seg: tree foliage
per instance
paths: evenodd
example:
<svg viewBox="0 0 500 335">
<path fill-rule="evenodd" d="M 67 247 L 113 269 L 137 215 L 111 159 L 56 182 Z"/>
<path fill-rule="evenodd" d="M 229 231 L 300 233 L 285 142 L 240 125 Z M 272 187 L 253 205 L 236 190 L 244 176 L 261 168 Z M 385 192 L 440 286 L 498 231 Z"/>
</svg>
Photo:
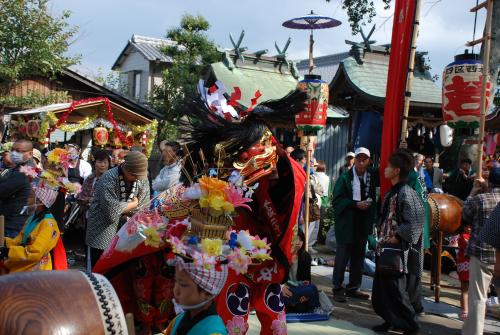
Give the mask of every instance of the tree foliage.
<svg viewBox="0 0 500 335">
<path fill-rule="evenodd" d="M 0 0 L 0 20 L 1 24 L 0 35 L 0 81 L 3 87 L 7 88 L 19 81 L 33 75 L 52 76 L 61 71 L 65 68 L 78 62 L 80 56 L 68 56 L 64 54 L 68 51 L 69 42 L 79 28 L 70 26 L 67 20 L 70 16 L 70 11 L 65 11 L 58 16 L 52 16 L 48 9 L 48 0 Z"/>
<path fill-rule="evenodd" d="M 374 1 L 370 0 L 342 0 L 342 8 L 347 11 L 348 18 L 353 34 L 358 33 L 361 27 L 367 23 L 371 23 L 374 16 L 376 16 L 376 11 Z M 388 9 L 392 0 L 378 0 L 383 3 L 384 9 Z M 329 2 L 332 0 L 327 0 L 325 1 Z"/>
<path fill-rule="evenodd" d="M 162 74 L 162 84 L 153 88 L 152 106 L 162 113 L 167 121 L 175 123 L 178 117 L 177 108 L 178 104 L 182 102 L 182 98 L 187 94 L 195 93 L 198 81 L 211 63 L 219 61 L 221 56 L 217 49 L 216 45 L 207 37 L 206 32 L 210 27 L 209 23 L 204 17 L 186 14 L 182 18 L 179 27 L 171 28 L 165 36 L 176 44 L 168 45 L 162 48 L 162 52 L 172 59 L 172 64 L 165 69 Z"/>
</svg>

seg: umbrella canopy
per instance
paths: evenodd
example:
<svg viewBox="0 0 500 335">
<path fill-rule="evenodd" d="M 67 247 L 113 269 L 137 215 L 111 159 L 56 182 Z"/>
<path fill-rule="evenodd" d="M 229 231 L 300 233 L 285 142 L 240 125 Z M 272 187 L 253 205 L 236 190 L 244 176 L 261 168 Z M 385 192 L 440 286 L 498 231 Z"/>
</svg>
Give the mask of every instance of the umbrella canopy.
<svg viewBox="0 0 500 335">
<path fill-rule="evenodd" d="M 293 29 L 322 29 L 335 27 L 341 25 L 341 22 L 335 19 L 329 17 L 317 15 L 312 10 L 311 13 L 305 16 L 300 17 L 292 19 L 285 21 L 282 25 L 285 27 Z"/>
</svg>

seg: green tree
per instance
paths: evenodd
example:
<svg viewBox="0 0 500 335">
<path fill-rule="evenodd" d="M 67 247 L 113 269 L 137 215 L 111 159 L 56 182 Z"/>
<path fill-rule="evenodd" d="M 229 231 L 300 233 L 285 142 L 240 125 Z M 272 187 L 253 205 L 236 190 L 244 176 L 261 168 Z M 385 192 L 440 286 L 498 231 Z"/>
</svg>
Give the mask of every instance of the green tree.
<svg viewBox="0 0 500 335">
<path fill-rule="evenodd" d="M 186 14 L 182 18 L 179 27 L 171 28 L 165 36 L 176 44 L 162 47 L 162 52 L 172 59 L 172 64 L 165 69 L 162 74 L 162 84 L 154 87 L 151 99 L 152 106 L 163 114 L 166 121 L 171 124 L 175 124 L 179 116 L 177 110 L 177 106 L 181 103 L 184 96 L 196 92 L 197 83 L 211 63 L 219 61 L 221 56 L 215 44 L 207 37 L 206 33 L 210 26 L 209 22 L 204 17 Z"/>
<path fill-rule="evenodd" d="M 68 48 L 70 39 L 76 34 L 78 27 L 70 27 L 67 20 L 70 16 L 70 11 L 64 11 L 58 16 L 52 16 L 48 9 L 48 0 L 0 0 L 0 20 L 1 24 L 0 35 L 0 84 L 4 93 L 17 82 L 33 75 L 52 76 L 60 72 L 65 68 L 78 62 L 80 56 L 66 56 Z"/>
<path fill-rule="evenodd" d="M 358 33 L 362 25 L 365 25 L 366 22 L 371 23 L 373 18 L 376 16 L 376 11 L 375 6 L 373 0 L 342 0 L 342 9 L 347 11 L 348 18 L 353 34 Z M 384 9 L 388 9 L 392 0 L 380 0 L 384 5 Z M 327 0 L 325 1 L 329 2 L 332 0 Z"/>
</svg>

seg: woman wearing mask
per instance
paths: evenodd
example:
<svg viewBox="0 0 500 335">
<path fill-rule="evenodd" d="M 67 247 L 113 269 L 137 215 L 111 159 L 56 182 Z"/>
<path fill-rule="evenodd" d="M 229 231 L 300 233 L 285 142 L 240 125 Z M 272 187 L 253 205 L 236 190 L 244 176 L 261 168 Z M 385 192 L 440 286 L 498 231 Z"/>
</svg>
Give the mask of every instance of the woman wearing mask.
<svg viewBox="0 0 500 335">
<path fill-rule="evenodd" d="M 157 177 L 153 180 L 152 184 L 152 188 L 154 192 L 159 193 L 164 191 L 179 183 L 179 179 L 181 174 L 182 154 L 183 154 L 179 143 L 174 141 L 170 142 L 162 141 L 160 144 L 160 148 L 162 152 L 164 167 L 160 171 Z"/>
<path fill-rule="evenodd" d="M 80 147 L 75 144 L 69 144 L 68 147 L 69 159 L 68 178 L 70 182 L 82 184 L 85 179 L 92 174 L 92 168 L 90 164 L 84 160 L 80 159 Z"/>
</svg>

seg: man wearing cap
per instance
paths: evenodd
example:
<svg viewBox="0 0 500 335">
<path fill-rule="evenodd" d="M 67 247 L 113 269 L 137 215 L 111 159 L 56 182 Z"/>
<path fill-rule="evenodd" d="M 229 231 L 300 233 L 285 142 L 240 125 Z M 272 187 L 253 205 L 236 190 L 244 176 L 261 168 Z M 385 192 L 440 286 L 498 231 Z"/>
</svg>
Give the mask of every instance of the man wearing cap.
<svg viewBox="0 0 500 335">
<path fill-rule="evenodd" d="M 148 179 L 148 164 L 147 157 L 143 154 L 139 152 L 130 152 L 125 157 L 123 164 L 109 170 L 102 175 L 95 187 L 95 193 L 88 212 L 88 221 L 86 235 L 86 241 L 88 248 L 88 259 L 93 267 L 102 253 L 108 246 L 121 225 L 127 221 L 131 216 L 148 203 L 150 195 Z"/>
<path fill-rule="evenodd" d="M 333 202 L 335 229 L 337 244 L 335 263 L 333 274 L 333 287 L 334 299 L 338 302 L 346 302 L 346 296 L 363 299 L 368 299 L 369 295 L 360 291 L 362 276 L 362 269 L 365 256 L 365 251 L 368 235 L 372 233 L 373 225 L 376 218 L 376 207 L 375 203 L 376 193 L 377 174 L 369 169 L 370 161 L 370 151 L 366 148 L 360 147 L 355 152 L 354 167 L 341 175 L 334 188 L 333 195 Z M 348 264 L 350 269 L 349 282 L 345 290 L 343 284 L 345 271 Z"/>
<path fill-rule="evenodd" d="M 495 164 L 491 170 L 488 179 L 488 185 L 481 179 L 475 181 L 470 195 L 464 203 L 462 214 L 462 222 L 471 226 L 471 234 L 467 250 L 467 254 L 470 258 L 469 269 L 469 297 L 468 316 L 463 325 L 462 334 L 469 335 L 478 335 L 483 334 L 485 314 L 485 303 L 487 298 L 488 288 L 493 277 L 494 267 L 496 260 L 495 248 L 489 244 L 483 242 L 484 238 L 480 237 L 481 230 L 500 201 L 500 166 Z"/>
<path fill-rule="evenodd" d="M 354 162 L 355 154 L 352 152 L 348 152 L 346 155 L 345 159 L 345 163 L 339 170 L 339 176 L 346 172 L 350 170 L 354 164 Z"/>
<path fill-rule="evenodd" d="M 5 216 L 5 236 L 13 238 L 18 235 L 25 222 L 28 217 L 27 213 L 23 210 L 27 203 L 32 189 L 29 178 L 20 170 L 25 166 L 31 164 L 32 160 L 32 153 L 33 147 L 31 142 L 27 140 L 21 139 L 14 143 L 9 154 L 9 157 L 14 166 L 8 169 L 4 170 L 0 173 L 0 215 Z"/>
</svg>

